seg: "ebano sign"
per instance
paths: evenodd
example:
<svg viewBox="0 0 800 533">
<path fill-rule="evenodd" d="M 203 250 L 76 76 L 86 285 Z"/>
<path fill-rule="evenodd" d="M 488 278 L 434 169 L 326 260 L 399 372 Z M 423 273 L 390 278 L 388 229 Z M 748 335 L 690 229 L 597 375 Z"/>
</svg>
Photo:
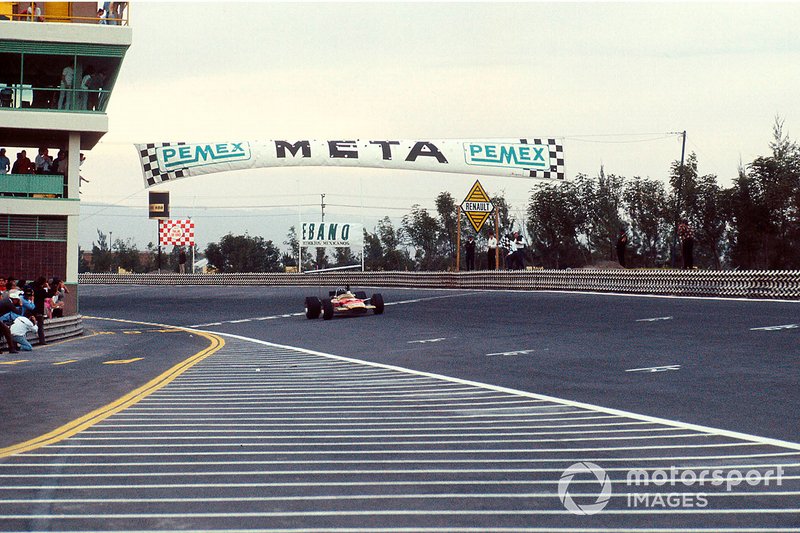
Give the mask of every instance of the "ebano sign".
<svg viewBox="0 0 800 533">
<path fill-rule="evenodd" d="M 255 141 L 233 140 L 209 143 L 153 143 L 136 145 L 139 154 L 146 188 L 163 182 L 198 175 L 244 169 L 295 166 L 333 166 L 378 168 L 548 179 L 565 179 L 565 167 L 563 145 L 555 139 L 522 139 L 473 140 L 400 140 L 378 139 L 312 140 L 307 139 Z"/>
<path fill-rule="evenodd" d="M 361 224 L 347 223 L 328 223 L 315 221 L 313 222 L 303 222 L 301 225 L 300 246 L 353 247 L 359 248 L 363 246 L 363 232 Z"/>
</svg>

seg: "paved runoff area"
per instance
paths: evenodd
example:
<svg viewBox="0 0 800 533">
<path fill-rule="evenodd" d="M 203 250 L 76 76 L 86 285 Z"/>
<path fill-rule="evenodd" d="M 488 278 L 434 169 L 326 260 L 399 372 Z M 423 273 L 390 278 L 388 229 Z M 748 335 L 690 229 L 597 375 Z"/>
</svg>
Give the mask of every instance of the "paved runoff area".
<svg viewBox="0 0 800 533">
<path fill-rule="evenodd" d="M 131 310 L 126 287 L 82 287 L 81 307 L 91 331 L 115 332 L 73 341 L 86 372 L 97 376 L 91 395 L 75 376 L 52 374 L 71 367 L 47 365 L 48 379 L 61 379 L 61 403 L 23 402 L 25 414 L 51 422 L 26 433 L 18 421 L 0 449 L 0 531 L 540 531 L 631 531 L 800 531 L 800 431 L 798 427 L 800 327 L 800 303 L 656 299 L 587 294 L 380 290 L 387 302 L 385 315 L 309 321 L 302 314 L 303 288 L 134 287 L 144 301 L 163 301 L 165 305 Z M 24 399 L 33 368 L 21 363 L 1 367 L 0 381 Z M 26 359 L 47 358 L 57 345 L 35 349 Z M 84 419 L 75 417 L 77 403 L 88 394 Z M 126 360 L 125 364 L 95 365 L 105 360 Z M 112 359 L 104 352 L 134 356 Z M 111 293 L 122 297 L 116 308 Z"/>
</svg>

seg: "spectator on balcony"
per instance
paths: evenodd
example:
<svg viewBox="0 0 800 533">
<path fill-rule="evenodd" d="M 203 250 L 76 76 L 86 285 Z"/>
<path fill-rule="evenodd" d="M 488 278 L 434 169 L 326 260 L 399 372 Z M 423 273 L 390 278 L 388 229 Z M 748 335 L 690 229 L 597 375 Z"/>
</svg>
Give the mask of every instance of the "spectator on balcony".
<svg viewBox="0 0 800 533">
<path fill-rule="evenodd" d="M 72 94 L 74 75 L 74 68 L 69 64 L 63 68 L 59 87 L 60 91 L 58 103 L 58 109 L 72 109 Z"/>
<path fill-rule="evenodd" d="M 77 94 L 76 101 L 76 108 L 82 110 L 88 109 L 88 99 L 90 86 L 94 71 L 93 67 L 87 66 L 81 79 L 80 90 Z"/>
<path fill-rule="evenodd" d="M 51 170 L 54 174 L 66 175 L 67 171 L 68 161 L 67 155 L 67 151 L 62 149 L 58 151 L 57 156 L 52 165 Z"/>
<path fill-rule="evenodd" d="M 10 161 L 6 155 L 6 148 L 0 148 L 0 175 L 7 174 L 9 173 L 11 165 Z"/>
<path fill-rule="evenodd" d="M 98 8 L 97 14 L 98 24 L 105 25 L 107 24 L 107 15 L 106 11 L 102 8 Z"/>
<path fill-rule="evenodd" d="M 40 8 L 32 1 L 29 6 L 25 11 L 26 19 L 30 21 L 42 22 L 46 19 L 42 16 L 41 8 Z"/>
<path fill-rule="evenodd" d="M 49 152 L 48 148 L 44 147 L 40 147 L 38 151 L 38 155 L 35 159 L 35 174 L 50 174 L 52 169 L 53 163 L 53 158 L 49 156 Z"/>
<path fill-rule="evenodd" d="M 17 154 L 17 159 L 11 169 L 11 174 L 33 174 L 33 165 L 29 158 L 28 158 L 26 154 L 26 150 L 23 150 Z"/>
<path fill-rule="evenodd" d="M 105 100 L 100 98 L 102 89 L 105 83 L 105 71 L 101 70 L 95 72 L 89 81 L 88 88 L 89 86 L 90 91 L 88 95 L 88 110 L 102 110 L 101 100 Z"/>
</svg>

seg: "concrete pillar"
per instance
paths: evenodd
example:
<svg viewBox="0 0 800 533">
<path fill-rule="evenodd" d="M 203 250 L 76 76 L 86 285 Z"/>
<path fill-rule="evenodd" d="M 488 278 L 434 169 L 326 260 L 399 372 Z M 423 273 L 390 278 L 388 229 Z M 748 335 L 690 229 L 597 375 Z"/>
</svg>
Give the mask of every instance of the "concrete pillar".
<svg viewBox="0 0 800 533">
<path fill-rule="evenodd" d="M 67 178 L 68 198 L 74 202 L 75 208 L 70 210 L 71 214 L 67 216 L 66 277 L 65 281 L 71 294 L 67 299 L 70 309 L 65 309 L 65 314 L 73 314 L 77 312 L 78 302 L 78 268 L 79 260 L 78 256 L 79 236 L 78 230 L 79 218 L 80 154 L 80 133 L 70 133 L 68 145 L 68 167 Z"/>
</svg>

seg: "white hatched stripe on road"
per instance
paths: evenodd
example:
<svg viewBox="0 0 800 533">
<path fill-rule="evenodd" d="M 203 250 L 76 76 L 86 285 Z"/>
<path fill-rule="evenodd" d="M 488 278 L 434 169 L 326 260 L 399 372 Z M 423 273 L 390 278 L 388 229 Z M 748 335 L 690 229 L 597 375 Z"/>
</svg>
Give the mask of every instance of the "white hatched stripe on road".
<svg viewBox="0 0 800 533">
<path fill-rule="evenodd" d="M 647 531 L 636 524 L 671 525 L 675 515 L 701 525 L 711 516 L 790 517 L 796 500 L 800 445 L 669 421 L 461 380 L 230 336 L 225 348 L 140 403 L 63 442 L 0 462 L 0 525 L 11 520 L 41 520 L 68 528 L 79 521 L 134 520 L 145 528 L 165 520 L 187 520 L 187 527 L 202 529 L 203 520 L 292 519 L 335 518 L 356 526 L 368 515 L 378 531 L 402 531 L 395 522 L 401 517 L 416 517 L 408 531 L 435 531 L 429 520 L 467 516 L 486 525 L 473 531 L 526 531 L 515 517 L 570 516 L 555 491 L 564 468 L 579 461 L 605 465 L 615 492 L 605 514 L 614 516 L 620 531 Z M 736 502 L 732 505 L 706 509 L 620 509 L 630 489 L 624 474 L 634 468 L 656 472 L 680 460 L 682 472 L 785 467 L 787 488 L 757 487 L 744 491 L 710 491 L 711 502 Z M 592 480 L 573 480 L 577 487 L 574 497 L 593 498 Z M 259 495 L 237 494 L 248 489 L 283 490 L 303 493 Z M 237 508 L 217 512 L 207 504 L 237 502 Z M 527 498 L 540 502 L 530 508 L 518 508 Z M 432 500 L 447 504 L 442 509 L 425 505 Z M 237 490 L 236 495 L 214 494 L 213 490 Z M 454 524 L 448 531 L 471 530 Z M 52 505 L 48 515 L 36 511 Z M 156 483 L 129 483 L 151 479 Z M 235 482 L 214 482 L 243 477 Z"/>
</svg>

